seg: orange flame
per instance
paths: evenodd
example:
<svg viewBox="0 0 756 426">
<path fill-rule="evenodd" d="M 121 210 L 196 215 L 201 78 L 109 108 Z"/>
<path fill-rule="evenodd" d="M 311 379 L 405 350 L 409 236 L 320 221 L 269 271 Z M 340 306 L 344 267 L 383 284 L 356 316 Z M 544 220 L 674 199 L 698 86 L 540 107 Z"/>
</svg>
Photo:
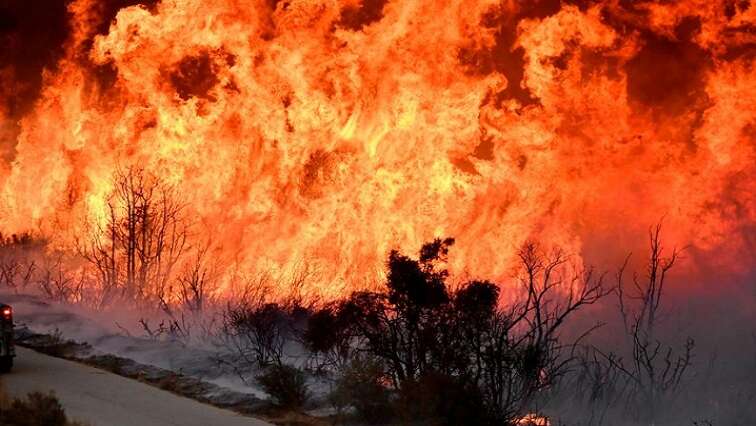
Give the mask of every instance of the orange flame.
<svg viewBox="0 0 756 426">
<path fill-rule="evenodd" d="M 551 424 L 548 419 L 549 418 L 544 417 L 534 414 L 527 414 L 516 421 L 516 426 L 550 426 Z"/>
<path fill-rule="evenodd" d="M 431 237 L 451 235 L 457 239 L 450 267 L 457 273 L 473 272 L 491 278 L 508 277 L 515 248 L 529 237 L 547 240 L 580 254 L 596 235 L 622 235 L 620 226 L 636 232 L 664 216 L 672 239 L 709 251 L 726 247 L 746 253 L 753 242 L 756 184 L 756 48 L 756 6 L 749 2 L 691 0 L 676 2 L 513 1 L 261 0 L 164 0 L 156 2 L 77 0 L 68 5 L 68 29 L 62 52 L 45 70 L 31 106 L 22 112 L 0 105 L 0 200 L 0 229 L 15 231 L 37 227 L 68 246 L 84 221 L 100 219 L 115 169 L 136 164 L 176 186 L 196 219 L 196 239 L 213 239 L 220 254 L 251 270 L 290 273 L 305 261 L 319 274 L 311 289 L 327 297 L 360 287 L 380 270 L 391 247 L 413 252 Z M 19 96 L 24 70 L 15 62 L 0 65 L 3 100 Z"/>
</svg>

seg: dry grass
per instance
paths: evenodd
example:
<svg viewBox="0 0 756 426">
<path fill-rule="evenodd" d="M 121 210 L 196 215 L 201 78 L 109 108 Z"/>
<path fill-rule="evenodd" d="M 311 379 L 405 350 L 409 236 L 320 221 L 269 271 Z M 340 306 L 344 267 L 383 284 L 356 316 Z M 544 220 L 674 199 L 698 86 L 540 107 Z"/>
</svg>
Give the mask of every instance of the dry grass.
<svg viewBox="0 0 756 426">
<path fill-rule="evenodd" d="M 31 393 L 22 398 L 11 398 L 4 389 L 2 382 L 0 382 L 0 426 L 87 426 L 86 424 L 68 419 L 62 406 L 57 398 L 53 393 L 45 394 L 37 392 Z"/>
<path fill-rule="evenodd" d="M 272 407 L 268 410 L 258 413 L 258 416 L 264 420 L 279 426 L 332 426 L 334 423 L 325 418 L 320 418 L 290 410 L 274 408 Z"/>
</svg>

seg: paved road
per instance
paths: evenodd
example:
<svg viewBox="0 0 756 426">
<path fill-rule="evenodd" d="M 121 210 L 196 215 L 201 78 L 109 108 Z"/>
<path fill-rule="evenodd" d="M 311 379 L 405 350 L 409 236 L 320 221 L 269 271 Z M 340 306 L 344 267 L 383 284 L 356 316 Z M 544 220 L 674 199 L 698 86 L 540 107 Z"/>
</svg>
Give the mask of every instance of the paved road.
<svg viewBox="0 0 756 426">
<path fill-rule="evenodd" d="M 236 414 L 169 393 L 148 385 L 88 366 L 40 354 L 28 349 L 18 347 L 14 368 L 10 374 L 0 376 L 0 382 L 10 396 L 20 396 L 32 391 L 55 391 L 70 418 L 87 422 L 93 426 L 162 426 L 166 425 L 199 426 L 271 426 L 265 422 Z"/>
</svg>

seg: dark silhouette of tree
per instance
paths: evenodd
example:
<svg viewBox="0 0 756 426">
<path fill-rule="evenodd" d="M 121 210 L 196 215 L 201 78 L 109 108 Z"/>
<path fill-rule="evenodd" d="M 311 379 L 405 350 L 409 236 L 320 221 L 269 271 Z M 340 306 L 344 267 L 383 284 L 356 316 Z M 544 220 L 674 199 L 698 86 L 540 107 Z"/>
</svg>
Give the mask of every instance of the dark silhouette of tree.
<svg viewBox="0 0 756 426">
<path fill-rule="evenodd" d="M 314 352 L 331 358 L 335 352 L 344 358 L 365 356 L 380 363 L 398 396 L 397 411 L 401 415 L 431 420 L 434 424 L 455 424 L 465 418 L 472 419 L 478 424 L 506 424 L 519 417 L 538 393 L 552 384 L 564 373 L 573 357 L 563 349 L 572 346 L 561 342 L 559 333 L 566 319 L 583 306 L 594 303 L 607 293 L 603 286 L 603 276 L 596 276 L 591 269 L 583 270 L 569 269 L 567 256 L 559 251 L 546 255 L 534 244 L 526 244 L 520 252 L 522 300 L 510 302 L 505 308 L 499 303 L 499 286 L 487 281 L 471 281 L 450 292 L 447 286 L 448 271 L 444 268 L 453 239 L 438 239 L 423 246 L 416 260 L 393 250 L 388 256 L 385 292 L 357 292 L 338 304 L 326 306 L 311 316 L 304 340 Z M 460 403 L 459 395 L 466 395 L 465 405 Z"/>
<path fill-rule="evenodd" d="M 77 244 L 79 253 L 93 267 L 102 295 L 101 305 L 108 304 L 113 297 L 127 298 L 139 302 L 158 300 L 162 303 L 166 303 L 168 289 L 173 276 L 173 270 L 186 250 L 189 225 L 184 213 L 184 207 L 171 186 L 141 169 L 131 168 L 116 173 L 113 180 L 114 188 L 108 199 L 106 217 L 103 223 L 92 224 L 85 239 Z"/>
<path fill-rule="evenodd" d="M 650 248 L 645 277 L 634 273 L 630 285 L 626 285 L 625 274 L 630 255 L 616 274 L 618 307 L 631 352 L 630 362 L 624 362 L 622 358 L 612 353 L 606 353 L 596 349 L 610 368 L 619 373 L 627 383 L 627 405 L 635 416 L 644 415 L 645 419 L 652 422 L 656 421 L 662 404 L 675 393 L 692 362 L 694 344 L 694 340 L 688 336 L 681 348 L 677 348 L 661 339 L 657 332 L 659 325 L 664 292 L 669 274 L 679 257 L 680 253 L 676 248 L 666 257 L 661 238 L 661 224 L 649 229 Z"/>
</svg>

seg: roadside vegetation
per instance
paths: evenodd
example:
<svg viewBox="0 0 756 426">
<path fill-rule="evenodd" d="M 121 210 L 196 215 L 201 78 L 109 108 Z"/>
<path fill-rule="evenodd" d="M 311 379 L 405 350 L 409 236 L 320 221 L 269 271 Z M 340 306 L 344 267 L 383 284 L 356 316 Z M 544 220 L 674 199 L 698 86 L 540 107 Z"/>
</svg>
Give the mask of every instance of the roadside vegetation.
<svg viewBox="0 0 756 426">
<path fill-rule="evenodd" d="M 22 398 L 9 398 L 3 389 L 0 382 L 0 426 L 86 426 L 83 424 L 69 419 L 66 414 L 60 402 L 54 394 L 46 394 L 35 392 L 29 394 Z"/>
<path fill-rule="evenodd" d="M 379 292 L 357 292 L 347 299 L 321 308 L 310 319 L 304 339 L 322 369 L 330 366 L 338 377 L 334 391 L 341 405 L 357 407 L 357 415 L 365 420 L 411 422 L 420 420 L 434 424 L 514 424 L 526 414 L 541 391 L 553 386 L 567 371 L 572 359 L 571 349 L 576 344 L 560 338 L 563 326 L 570 316 L 583 306 L 593 304 L 609 293 L 601 277 L 588 270 L 575 270 L 561 251 L 545 253 L 536 244 L 527 244 L 520 250 L 521 270 L 518 279 L 522 292 L 521 298 L 509 303 L 500 300 L 500 287 L 488 281 L 469 281 L 452 290 L 447 283 L 448 273 L 444 266 L 454 240 L 439 239 L 423 246 L 416 260 L 393 251 L 388 258 L 386 288 Z"/>
</svg>

